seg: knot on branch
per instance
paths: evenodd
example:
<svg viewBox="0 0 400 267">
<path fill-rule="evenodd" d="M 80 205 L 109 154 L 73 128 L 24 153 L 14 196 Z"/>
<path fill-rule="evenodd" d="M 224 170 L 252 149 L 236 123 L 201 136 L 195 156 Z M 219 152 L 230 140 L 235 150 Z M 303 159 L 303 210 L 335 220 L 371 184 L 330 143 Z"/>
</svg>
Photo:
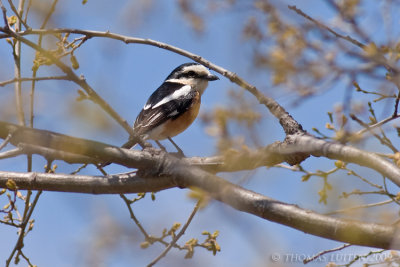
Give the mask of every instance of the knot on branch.
<svg viewBox="0 0 400 267">
<path fill-rule="evenodd" d="M 301 152 L 294 152 L 285 155 L 285 162 L 292 166 L 295 165 L 299 164 L 310 156 L 309 154 Z M 293 137 L 300 135 L 305 135 L 306 133 L 302 128 L 300 124 L 299 125 L 300 127 L 296 133 L 291 135 L 287 135 L 283 143 L 283 145 L 290 146 L 296 145 L 296 142 Z M 300 129 L 303 132 L 299 132 Z"/>
<path fill-rule="evenodd" d="M 299 164 L 310 156 L 308 153 L 296 152 L 296 140 L 294 137 L 305 134 L 305 132 L 301 133 L 295 133 L 297 134 L 287 135 L 283 142 L 277 141 L 270 145 L 266 147 L 266 151 L 270 156 L 274 160 L 270 162 L 271 166 L 281 162 L 286 162 L 291 166 Z"/>
<path fill-rule="evenodd" d="M 295 120 L 293 118 L 289 113 L 285 111 L 283 115 L 279 118 L 279 122 L 283 128 L 285 133 L 287 136 L 297 134 L 305 134 L 306 132 L 303 128 L 301 124 L 300 124 Z"/>
</svg>

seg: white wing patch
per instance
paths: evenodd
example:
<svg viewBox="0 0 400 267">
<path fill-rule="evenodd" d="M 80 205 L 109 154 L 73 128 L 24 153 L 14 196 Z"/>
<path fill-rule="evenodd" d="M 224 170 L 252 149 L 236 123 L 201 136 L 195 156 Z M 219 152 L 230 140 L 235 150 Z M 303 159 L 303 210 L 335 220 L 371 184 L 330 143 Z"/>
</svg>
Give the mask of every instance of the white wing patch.
<svg viewBox="0 0 400 267">
<path fill-rule="evenodd" d="M 151 106 L 151 104 L 146 104 L 143 108 L 143 110 L 146 110 L 150 108 Z"/>
<path fill-rule="evenodd" d="M 189 94 L 192 88 L 188 85 L 186 85 L 184 86 L 178 90 L 176 90 L 173 94 L 169 95 L 162 99 L 162 100 L 152 107 L 152 109 L 156 108 L 164 104 L 173 100 L 175 100 L 183 96 L 185 96 Z M 146 106 L 145 107 L 146 109 Z"/>
<path fill-rule="evenodd" d="M 176 110 L 175 110 L 169 114 L 168 113 L 168 117 L 172 117 L 178 114 L 179 112 Z"/>
</svg>

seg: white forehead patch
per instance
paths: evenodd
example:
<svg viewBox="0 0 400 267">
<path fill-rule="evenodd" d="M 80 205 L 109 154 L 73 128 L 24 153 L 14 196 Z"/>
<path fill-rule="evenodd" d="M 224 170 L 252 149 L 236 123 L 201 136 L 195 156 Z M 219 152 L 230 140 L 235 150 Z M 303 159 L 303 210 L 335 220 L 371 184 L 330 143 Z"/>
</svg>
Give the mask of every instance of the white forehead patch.
<svg viewBox="0 0 400 267">
<path fill-rule="evenodd" d="M 206 75 L 210 74 L 210 73 L 207 68 L 202 65 L 189 65 L 191 66 L 187 66 L 183 68 L 182 72 L 186 72 L 193 71 L 201 75 L 203 74 Z"/>
<path fill-rule="evenodd" d="M 156 108 L 170 101 L 175 100 L 183 96 L 185 96 L 189 94 L 192 88 L 190 85 L 186 85 L 175 91 L 174 92 L 174 93 L 163 98 L 162 100 L 152 107 L 152 109 Z"/>
</svg>

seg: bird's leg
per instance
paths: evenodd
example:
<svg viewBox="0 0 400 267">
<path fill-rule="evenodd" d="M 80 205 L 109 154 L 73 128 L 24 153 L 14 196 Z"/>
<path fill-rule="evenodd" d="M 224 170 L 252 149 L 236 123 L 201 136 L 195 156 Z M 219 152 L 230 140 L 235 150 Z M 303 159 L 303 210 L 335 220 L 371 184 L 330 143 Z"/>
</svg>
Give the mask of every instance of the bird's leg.
<svg viewBox="0 0 400 267">
<path fill-rule="evenodd" d="M 185 156 L 183 152 L 181 148 L 180 150 L 180 147 L 171 139 L 173 138 L 168 137 L 168 139 L 174 146 L 177 150 L 178 151 L 177 155 L 182 158 L 182 157 L 186 157 Z"/>
</svg>

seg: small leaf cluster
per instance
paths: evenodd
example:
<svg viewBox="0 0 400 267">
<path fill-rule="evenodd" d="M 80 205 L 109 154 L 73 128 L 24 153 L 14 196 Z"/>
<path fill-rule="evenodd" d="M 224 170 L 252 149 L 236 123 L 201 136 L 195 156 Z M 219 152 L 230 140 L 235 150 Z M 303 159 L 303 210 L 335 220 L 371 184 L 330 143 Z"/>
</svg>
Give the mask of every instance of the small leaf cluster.
<svg viewBox="0 0 400 267">
<path fill-rule="evenodd" d="M 217 242 L 217 238 L 219 234 L 219 230 L 212 233 L 203 230 L 202 235 L 206 236 L 205 240 L 199 244 L 198 238 L 191 238 L 182 246 L 175 244 L 174 247 L 180 250 L 186 250 L 185 259 L 189 259 L 193 257 L 195 249 L 195 247 L 201 247 L 207 249 L 208 251 L 212 251 L 213 255 L 214 255 L 221 250 L 220 246 Z M 179 222 L 173 224 L 171 228 L 169 229 L 164 228 L 160 237 L 148 236 L 150 237 L 139 245 L 143 249 L 147 248 L 151 245 L 157 242 L 161 243 L 168 247 L 169 244 L 170 243 L 164 240 L 168 237 L 171 237 L 172 241 L 176 237 L 177 233 L 181 226 L 181 223 L 177 223 Z"/>
<path fill-rule="evenodd" d="M 46 50 L 46 53 L 49 54 L 56 59 L 60 59 L 68 56 L 72 69 L 79 69 L 79 62 L 74 54 L 75 50 L 81 46 L 86 40 L 86 37 L 74 39 L 73 41 L 68 41 L 69 33 L 63 35 L 57 34 L 51 35 L 57 39 L 54 43 L 55 48 Z M 32 71 L 38 71 L 39 67 L 45 65 L 49 66 L 55 64 L 49 57 L 38 51 L 36 51 L 35 58 L 33 62 Z"/>
</svg>

